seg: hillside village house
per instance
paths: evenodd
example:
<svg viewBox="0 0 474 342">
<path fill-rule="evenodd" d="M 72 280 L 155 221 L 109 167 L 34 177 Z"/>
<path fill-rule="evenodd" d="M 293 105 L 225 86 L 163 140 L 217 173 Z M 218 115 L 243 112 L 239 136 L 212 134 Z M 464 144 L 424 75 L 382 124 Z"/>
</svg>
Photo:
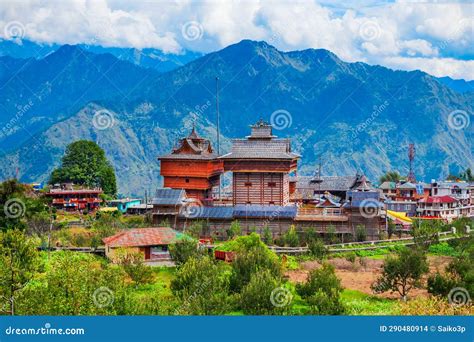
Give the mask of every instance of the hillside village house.
<svg viewBox="0 0 474 342">
<path fill-rule="evenodd" d="M 71 184 L 54 187 L 48 191 L 45 195 L 52 199 L 51 205 L 59 210 L 72 211 L 94 211 L 98 209 L 102 201 L 100 196 L 103 192 L 101 188 L 87 189 L 75 189 Z"/>
<path fill-rule="evenodd" d="M 130 253 L 138 253 L 142 254 L 145 261 L 161 260 L 165 260 L 170 258 L 168 247 L 171 244 L 177 241 L 181 236 L 179 232 L 167 227 L 155 227 L 151 228 L 138 228 L 125 230 L 114 235 L 103 239 L 105 246 L 105 250 L 106 256 L 113 261 L 119 249 L 125 250 Z"/>
</svg>

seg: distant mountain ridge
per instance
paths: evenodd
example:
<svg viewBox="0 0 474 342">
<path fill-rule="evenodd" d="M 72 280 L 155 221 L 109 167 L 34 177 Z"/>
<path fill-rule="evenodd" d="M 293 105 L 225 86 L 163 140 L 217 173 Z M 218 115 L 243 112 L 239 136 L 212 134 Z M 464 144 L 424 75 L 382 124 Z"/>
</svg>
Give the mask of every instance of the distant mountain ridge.
<svg viewBox="0 0 474 342">
<path fill-rule="evenodd" d="M 302 154 L 299 171 L 302 175 L 313 173 L 319 160 L 323 163 L 323 175 L 350 175 L 363 171 L 375 182 L 384 171 L 397 170 L 403 174 L 407 174 L 407 149 L 409 143 L 416 143 L 415 173 L 421 179 L 429 180 L 473 166 L 473 124 L 461 129 L 450 128 L 450 113 L 460 111 L 469 116 L 473 110 L 473 94 L 455 92 L 432 76 L 419 71 L 407 72 L 359 63 L 346 63 L 327 50 L 317 49 L 283 52 L 266 43 L 246 40 L 213 53 L 208 54 L 172 71 L 150 75 L 149 71 L 107 55 L 99 59 L 122 65 L 124 74 L 136 72 L 136 77 L 141 77 L 143 72 L 149 76 L 139 82 L 124 82 L 124 87 L 129 87 L 125 98 L 119 91 L 103 94 L 98 90 L 95 97 L 69 115 L 55 116 L 56 120 L 37 132 L 34 138 L 0 158 L 0 178 L 11 177 L 18 166 L 22 181 L 44 180 L 58 163 L 67 143 L 79 139 L 90 139 L 98 142 L 114 165 L 118 176 L 119 192 L 126 194 L 141 195 L 145 189 L 151 190 L 160 185 L 158 155 L 168 152 L 181 136 L 188 134 L 194 121 L 200 134 L 216 142 L 215 91 L 216 76 L 220 81 L 220 96 L 222 152 L 229 150 L 230 139 L 249 135 L 248 126 L 261 117 L 275 125 L 274 135 L 291 137 L 294 151 Z M 92 124 L 94 114 L 104 109 L 113 115 L 113 125 L 103 131 Z M 70 73 L 72 85 L 76 83 L 86 71 Z M 0 101 L 17 98 L 21 91 L 6 97 L 0 97 Z M 61 107 L 67 99 L 62 99 L 51 105 Z M 47 57 L 52 61 L 56 57 L 57 51 Z"/>
</svg>

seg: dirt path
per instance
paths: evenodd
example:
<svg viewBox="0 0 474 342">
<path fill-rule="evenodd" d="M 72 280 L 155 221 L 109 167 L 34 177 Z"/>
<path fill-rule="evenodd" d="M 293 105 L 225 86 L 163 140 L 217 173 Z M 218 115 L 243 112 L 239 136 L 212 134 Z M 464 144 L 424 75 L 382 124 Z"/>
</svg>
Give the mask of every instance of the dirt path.
<svg viewBox="0 0 474 342">
<path fill-rule="evenodd" d="M 341 281 L 342 286 L 347 289 L 353 289 L 367 294 L 374 295 L 370 287 L 376 280 L 380 274 L 383 263 L 383 260 L 378 260 L 366 258 L 364 265 L 360 265 L 359 260 L 354 264 L 343 258 L 335 258 L 328 261 L 336 268 L 336 274 Z M 287 271 L 286 274 L 292 282 L 301 282 L 305 281 L 310 270 L 321 267 L 320 263 L 316 261 L 301 262 L 301 268 L 298 270 Z M 433 257 L 429 256 L 428 259 L 430 266 L 430 273 L 434 273 L 438 270 L 442 271 L 453 258 L 441 256 Z M 410 297 L 428 296 L 426 289 L 415 289 L 410 292 Z M 384 293 L 377 295 L 384 298 L 398 298 L 399 294 Z"/>
</svg>

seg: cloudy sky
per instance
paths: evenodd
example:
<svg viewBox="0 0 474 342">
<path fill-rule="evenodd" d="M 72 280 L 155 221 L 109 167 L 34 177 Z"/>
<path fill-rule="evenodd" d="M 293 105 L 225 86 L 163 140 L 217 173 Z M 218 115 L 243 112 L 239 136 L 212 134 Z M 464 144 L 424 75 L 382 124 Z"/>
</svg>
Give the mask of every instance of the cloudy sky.
<svg viewBox="0 0 474 342">
<path fill-rule="evenodd" d="M 171 53 L 182 53 L 185 49 L 203 52 L 214 51 L 244 39 L 264 40 L 282 50 L 290 50 L 312 48 L 324 48 L 330 50 L 346 61 L 359 61 L 407 70 L 420 69 L 436 76 L 446 76 L 474 80 L 474 4 L 470 1 L 400 1 L 394 2 L 368 1 L 319 1 L 225 0 L 203 1 L 170 1 L 64 0 L 60 1 L 28 0 L 24 1 L 2 0 L 0 4 L 0 36 L 4 39 L 23 38 L 42 43 L 82 43 L 109 46 L 143 48 L 152 47 Z"/>
</svg>

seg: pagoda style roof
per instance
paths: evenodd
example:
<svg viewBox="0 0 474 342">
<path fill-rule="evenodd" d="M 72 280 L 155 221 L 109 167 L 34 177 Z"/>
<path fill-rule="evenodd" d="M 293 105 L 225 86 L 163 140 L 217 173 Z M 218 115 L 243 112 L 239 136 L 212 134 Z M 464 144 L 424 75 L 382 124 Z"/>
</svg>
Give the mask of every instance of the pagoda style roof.
<svg viewBox="0 0 474 342">
<path fill-rule="evenodd" d="M 255 124 L 251 126 L 252 130 L 251 135 L 246 137 L 246 139 L 232 139 L 233 144 L 232 145 L 231 152 L 220 157 L 219 158 L 227 160 L 243 159 L 282 160 L 291 160 L 300 158 L 300 155 L 292 152 L 290 139 L 276 138 L 272 133 L 272 126 L 261 120 Z"/>
<path fill-rule="evenodd" d="M 165 159 L 204 160 L 209 160 L 216 159 L 218 155 L 213 152 L 210 140 L 200 137 L 196 131 L 194 125 L 191 132 L 186 138 L 181 139 L 177 147 L 169 154 L 161 156 L 158 159 L 162 160 Z"/>
</svg>

